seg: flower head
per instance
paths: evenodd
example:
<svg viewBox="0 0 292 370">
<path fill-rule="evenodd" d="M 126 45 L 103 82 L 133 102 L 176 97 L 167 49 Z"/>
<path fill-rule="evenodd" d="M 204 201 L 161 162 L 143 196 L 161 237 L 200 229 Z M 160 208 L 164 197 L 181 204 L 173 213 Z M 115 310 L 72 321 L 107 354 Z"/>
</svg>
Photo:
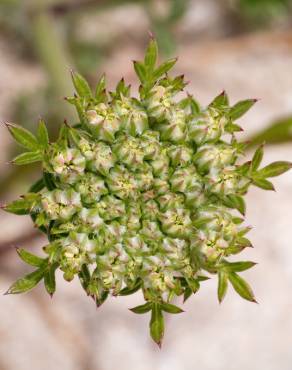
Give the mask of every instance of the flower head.
<svg viewBox="0 0 292 370">
<path fill-rule="evenodd" d="M 134 62 L 135 70 L 141 82 L 139 99 L 131 97 L 130 90 L 122 78 L 114 92 L 107 93 L 104 76 L 99 80 L 94 97 L 86 81 L 78 74 L 73 74 L 73 82 L 78 94 L 67 100 L 76 106 L 81 122 L 75 127 L 63 125 L 57 142 L 50 144 L 44 123 L 40 121 L 37 137 L 20 127 L 9 125 L 9 129 L 16 140 L 31 151 L 15 159 L 15 163 L 23 164 L 41 160 L 43 165 L 43 176 L 24 197 L 5 207 L 7 211 L 19 214 L 30 214 L 36 226 L 48 235 L 49 243 L 44 249 L 48 257 L 42 258 L 21 252 L 20 257 L 37 267 L 36 271 L 13 285 L 8 292 L 16 293 L 30 289 L 43 278 L 48 292 L 53 295 L 55 288 L 55 269 L 60 268 L 69 282 L 76 276 L 87 294 L 95 299 L 97 306 L 101 305 L 109 295 L 127 295 L 141 289 L 146 303 L 131 310 L 141 314 L 151 310 L 150 331 L 153 339 L 160 344 L 163 334 L 163 312 L 178 313 L 183 311 L 170 302 L 176 296 L 183 296 L 185 300 L 198 291 L 202 281 L 208 278 L 205 274 L 218 276 L 218 299 L 223 300 L 229 282 L 244 299 L 255 301 L 250 287 L 237 273 L 253 266 L 249 261 L 229 262 L 227 258 L 252 245 L 245 236 L 250 228 L 243 225 L 245 209 L 244 196 L 251 184 L 267 189 L 273 189 L 273 185 L 266 179 L 287 171 L 292 165 L 288 162 L 276 162 L 259 170 L 264 148 L 260 146 L 250 162 L 240 163 L 244 147 L 235 137 L 240 128 L 234 121 L 249 109 L 256 101 L 249 99 L 231 106 L 225 93 L 220 94 L 205 108 L 201 108 L 191 95 L 180 100 L 177 95 L 186 85 L 182 76 L 171 78 L 168 73 L 176 60 L 170 60 L 157 67 L 157 44 L 152 39 L 147 50 L 144 62 Z"/>
</svg>

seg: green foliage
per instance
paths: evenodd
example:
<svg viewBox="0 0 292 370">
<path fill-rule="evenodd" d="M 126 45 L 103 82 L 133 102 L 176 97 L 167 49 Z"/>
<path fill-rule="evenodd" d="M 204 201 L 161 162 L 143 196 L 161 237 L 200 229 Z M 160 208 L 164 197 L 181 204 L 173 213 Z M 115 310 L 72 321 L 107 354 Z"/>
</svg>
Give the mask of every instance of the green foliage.
<svg viewBox="0 0 292 370">
<path fill-rule="evenodd" d="M 248 261 L 234 262 L 230 262 L 224 261 L 222 264 L 223 267 L 225 271 L 240 272 L 244 271 L 251 268 L 257 264 L 254 262 Z"/>
<path fill-rule="evenodd" d="M 244 200 L 243 197 L 236 195 L 229 195 L 225 197 L 224 202 L 227 207 L 234 208 L 238 210 L 242 215 L 245 215 L 246 209 L 246 205 Z"/>
<path fill-rule="evenodd" d="M 243 116 L 256 102 L 258 100 L 254 99 L 246 99 L 248 100 L 244 100 L 237 103 L 230 109 L 230 117 L 232 120 L 236 120 Z"/>
<path fill-rule="evenodd" d="M 259 132 L 249 138 L 250 146 L 258 145 L 264 142 L 267 144 L 278 144 L 290 142 L 292 141 L 292 117 L 288 117 L 278 120 L 277 120 Z"/>
<path fill-rule="evenodd" d="M 92 97 L 92 93 L 88 83 L 80 74 L 72 71 L 71 73 L 72 75 L 72 80 L 76 91 L 79 96 L 83 98 L 91 99 Z"/>
<path fill-rule="evenodd" d="M 48 146 L 48 140 L 47 131 L 44 122 L 40 121 L 38 129 L 38 133 L 36 138 L 31 132 L 20 126 L 9 123 L 6 123 L 7 128 L 17 143 L 23 147 L 30 150 L 30 151 L 21 154 L 14 158 L 11 162 L 17 165 L 24 165 L 36 162 L 39 162 L 43 160 L 44 151 Z"/>
<path fill-rule="evenodd" d="M 19 256 L 23 261 L 32 266 L 39 267 L 41 267 L 45 265 L 47 261 L 46 259 L 42 258 L 39 257 L 29 252 L 24 249 L 21 249 L 17 248 L 17 252 Z"/>
<path fill-rule="evenodd" d="M 140 289 L 142 285 L 142 281 L 139 279 L 137 279 L 137 280 L 132 286 L 123 288 L 119 293 L 120 296 L 125 296 L 133 294 L 139 290 L 141 290 Z"/>
<path fill-rule="evenodd" d="M 291 169 L 292 165 L 290 162 L 284 161 L 278 161 L 268 165 L 257 172 L 257 175 L 264 178 L 276 177 L 286 172 L 290 169 Z"/>
<path fill-rule="evenodd" d="M 228 286 L 228 275 L 223 269 L 218 272 L 218 286 L 217 293 L 218 299 L 220 303 L 222 302 L 226 294 Z"/>
<path fill-rule="evenodd" d="M 40 119 L 37 132 L 37 138 L 40 145 L 42 147 L 45 149 L 47 149 L 49 145 L 49 136 L 47 128 L 44 121 Z"/>
<path fill-rule="evenodd" d="M 40 146 L 37 140 L 34 135 L 24 128 L 20 126 L 11 124 L 10 123 L 6 123 L 6 125 L 9 131 L 13 137 L 16 141 L 18 143 L 25 148 L 34 151 L 34 150 L 38 150 Z"/>
<path fill-rule="evenodd" d="M 256 302 L 256 301 L 252 290 L 247 282 L 237 274 L 234 272 L 229 272 L 228 275 L 228 279 L 232 285 L 235 291 L 243 298 L 249 301 L 257 303 Z"/>
<path fill-rule="evenodd" d="M 43 278 L 44 277 L 45 269 L 44 267 L 40 267 L 40 268 L 31 273 L 26 275 L 22 278 L 17 280 L 8 290 L 6 294 L 17 294 L 26 292 L 30 290 L 36 286 Z"/>
<path fill-rule="evenodd" d="M 225 91 L 221 91 L 223 92 L 219 94 L 219 95 L 215 97 L 213 101 L 209 104 L 210 107 L 221 108 L 227 108 L 229 105 L 229 100 L 228 96 Z"/>
<path fill-rule="evenodd" d="M 291 0 L 237 0 L 236 5 L 237 5 L 236 9 L 242 22 L 246 24 L 246 27 L 251 28 L 260 28 L 265 27 L 274 22 L 279 22 L 289 16 L 290 8 L 291 4 Z"/>
<path fill-rule="evenodd" d="M 251 165 L 251 169 L 253 172 L 257 170 L 261 163 L 263 158 L 264 153 L 264 149 L 263 145 L 260 145 L 258 149 L 255 152 L 252 159 Z"/>
<path fill-rule="evenodd" d="M 168 303 L 164 303 L 166 302 L 162 303 L 161 302 L 161 307 L 162 311 L 164 311 L 168 313 L 175 314 L 181 313 L 184 312 L 181 308 L 175 305 Z"/>
<path fill-rule="evenodd" d="M 24 165 L 36 162 L 38 162 L 42 161 L 43 157 L 41 152 L 37 151 L 33 152 L 26 152 L 19 155 L 12 160 L 12 163 L 18 165 Z"/>
<path fill-rule="evenodd" d="M 44 274 L 44 282 L 47 293 L 51 296 L 55 293 L 56 287 L 55 272 L 58 267 L 58 264 L 52 264 L 54 265 L 49 265 L 47 269 Z"/>
<path fill-rule="evenodd" d="M 284 161 L 280 161 L 274 162 L 264 167 L 265 168 L 258 169 L 259 166 L 263 157 L 262 146 L 255 152 L 252 162 L 251 169 L 251 175 L 252 183 L 256 186 L 265 190 L 275 190 L 273 185 L 267 178 L 275 177 L 280 175 L 288 171 L 292 166 L 291 162 Z"/>
<path fill-rule="evenodd" d="M 139 314 L 143 314 L 148 312 L 152 310 L 153 303 L 152 302 L 148 302 L 142 305 L 140 305 L 130 309 L 133 313 Z"/>
<path fill-rule="evenodd" d="M 4 206 L 3 209 L 8 212 L 11 213 L 18 215 L 23 215 L 30 214 L 33 210 L 34 206 L 35 206 L 39 196 L 32 193 L 28 193 L 20 199 L 14 201 L 9 204 Z"/>
<path fill-rule="evenodd" d="M 159 347 L 161 347 L 162 341 L 164 334 L 164 319 L 163 317 L 161 305 L 157 303 L 153 303 L 150 324 L 150 334 L 153 340 L 157 343 Z"/>
<path fill-rule="evenodd" d="M 233 262 L 223 261 L 218 268 L 218 288 L 217 293 L 219 302 L 222 302 L 226 294 L 228 286 L 228 281 L 230 282 L 237 293 L 243 298 L 252 302 L 256 302 L 252 290 L 246 281 L 235 272 L 241 272 L 251 268 L 257 264 L 251 261 L 247 261 Z"/>
</svg>

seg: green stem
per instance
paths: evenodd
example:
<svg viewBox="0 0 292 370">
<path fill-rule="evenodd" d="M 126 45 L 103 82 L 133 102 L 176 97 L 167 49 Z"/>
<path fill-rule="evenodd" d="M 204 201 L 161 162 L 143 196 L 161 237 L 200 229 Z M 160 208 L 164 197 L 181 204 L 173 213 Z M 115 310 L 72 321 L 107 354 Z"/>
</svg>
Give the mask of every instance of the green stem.
<svg viewBox="0 0 292 370">
<path fill-rule="evenodd" d="M 33 35 L 34 47 L 37 54 L 48 75 L 49 84 L 54 93 L 54 95 L 61 98 L 72 94 L 73 88 L 70 77 L 69 68 L 73 67 L 73 63 L 66 48 L 64 40 L 58 29 L 58 23 L 48 11 L 48 6 L 55 2 L 51 0 L 30 0 L 31 28 Z M 73 124 L 77 121 L 77 116 L 71 107 L 64 103 L 62 110 L 66 119 Z"/>
</svg>

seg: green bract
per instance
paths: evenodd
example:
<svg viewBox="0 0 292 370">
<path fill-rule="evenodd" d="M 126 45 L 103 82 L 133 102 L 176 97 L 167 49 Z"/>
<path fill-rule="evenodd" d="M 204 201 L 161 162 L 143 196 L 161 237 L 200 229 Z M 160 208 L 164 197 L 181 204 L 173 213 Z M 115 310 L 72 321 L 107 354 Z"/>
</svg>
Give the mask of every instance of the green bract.
<svg viewBox="0 0 292 370">
<path fill-rule="evenodd" d="M 230 106 L 225 92 L 216 97 L 206 108 L 201 108 L 191 95 L 187 95 L 182 99 L 177 96 L 185 87 L 183 76 L 173 78 L 166 74 L 175 63 L 174 59 L 157 66 L 157 48 L 155 40 L 151 40 L 143 62 L 134 62 L 135 70 L 140 80 L 139 99 L 130 96 L 130 89 L 122 78 L 114 92 L 106 92 L 104 76 L 100 79 L 94 95 L 84 79 L 77 72 L 72 75 L 77 94 L 66 100 L 77 108 L 80 122 L 76 125 L 63 124 L 56 143 L 50 143 L 45 125 L 41 120 L 35 136 L 19 126 L 6 124 L 16 141 L 28 150 L 14 159 L 15 164 L 25 164 L 37 161 L 42 161 L 43 176 L 26 195 L 6 206 L 4 210 L 17 214 L 30 214 L 35 225 L 48 235 L 49 243 L 44 249 L 47 257 L 41 258 L 22 250 L 18 251 L 21 259 L 38 269 L 11 286 L 7 293 L 20 293 L 31 289 L 43 278 L 48 293 L 53 294 L 55 290 L 55 270 L 59 267 L 64 273 L 64 278 L 69 281 L 77 276 L 86 292 L 100 306 L 109 295 L 126 295 L 142 290 L 146 303 L 132 309 L 136 314 L 151 311 L 150 331 L 152 338 L 160 345 L 164 332 L 163 312 L 180 313 L 181 309 L 170 303 L 177 296 L 182 296 L 185 300 L 198 291 L 201 282 L 213 273 L 218 275 L 218 297 L 220 302 L 224 298 L 229 282 L 242 297 L 250 301 L 255 301 L 251 287 L 237 274 L 253 266 L 254 262 L 228 262 L 228 257 L 252 245 L 246 237 L 249 227 L 244 226 L 242 216 L 245 212 L 244 196 L 251 184 L 272 191 L 273 185 L 267 178 L 279 175 L 292 167 L 290 162 L 276 162 L 259 170 L 263 154 L 263 146 L 258 148 L 251 161 L 243 163 L 244 144 L 237 141 L 236 132 L 242 130 L 234 121 L 240 117 L 254 104 L 255 100 L 249 99 Z"/>
</svg>

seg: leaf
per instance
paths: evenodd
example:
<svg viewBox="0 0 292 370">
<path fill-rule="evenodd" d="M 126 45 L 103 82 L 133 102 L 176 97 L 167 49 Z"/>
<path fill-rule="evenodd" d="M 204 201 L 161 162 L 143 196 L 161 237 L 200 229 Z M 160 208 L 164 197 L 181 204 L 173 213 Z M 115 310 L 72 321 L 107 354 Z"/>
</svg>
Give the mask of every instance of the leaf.
<svg viewBox="0 0 292 370">
<path fill-rule="evenodd" d="M 105 93 L 106 87 L 106 81 L 105 74 L 103 74 L 100 79 L 96 87 L 95 92 L 95 100 L 96 98 L 97 102 L 101 102 L 105 101 L 106 95 L 106 91 Z"/>
<path fill-rule="evenodd" d="M 225 127 L 226 132 L 231 133 L 231 134 L 235 132 L 241 132 L 243 131 L 242 127 L 237 124 L 235 124 L 231 122 L 229 122 Z"/>
<path fill-rule="evenodd" d="M 38 125 L 37 136 L 38 140 L 42 147 L 47 148 L 49 145 L 49 137 L 47 129 L 44 121 L 42 120 L 40 120 Z"/>
<path fill-rule="evenodd" d="M 24 249 L 17 248 L 16 250 L 19 256 L 23 261 L 32 266 L 39 267 L 46 265 L 47 259 L 39 257 L 29 252 Z"/>
<path fill-rule="evenodd" d="M 46 186 L 48 190 L 53 190 L 57 187 L 56 186 L 54 182 L 54 179 L 52 174 L 44 172 L 43 175 L 43 179 Z"/>
<path fill-rule="evenodd" d="M 21 199 L 14 201 L 7 205 L 2 208 L 7 212 L 12 213 L 18 215 L 25 215 L 30 213 L 30 210 L 31 204 L 24 200 L 24 199 Z"/>
<path fill-rule="evenodd" d="M 195 115 L 199 114 L 201 109 L 198 102 L 194 99 L 192 95 L 188 94 L 188 96 L 180 101 L 179 103 L 179 107 L 182 109 L 186 110 L 188 107 L 190 110 L 191 114 Z"/>
<path fill-rule="evenodd" d="M 242 215 L 245 215 L 246 209 L 246 207 L 245 202 L 243 197 L 236 195 L 228 195 L 226 201 L 227 199 L 226 205 L 229 207 L 237 209 Z"/>
<path fill-rule="evenodd" d="M 48 266 L 48 268 L 44 275 L 44 282 L 46 290 L 51 297 L 55 293 L 56 287 L 55 272 L 58 266 L 59 265 L 55 263 L 55 264 Z"/>
<path fill-rule="evenodd" d="M 257 172 L 257 176 L 267 178 L 271 177 L 275 177 L 280 175 L 286 172 L 292 168 L 292 164 L 291 162 L 283 161 L 277 161 L 268 165 Z"/>
<path fill-rule="evenodd" d="M 23 278 L 19 279 L 10 287 L 6 293 L 7 294 L 17 294 L 29 291 L 30 290 L 36 286 L 44 276 L 44 271 L 46 270 L 42 267 L 33 272 L 24 276 Z"/>
<path fill-rule="evenodd" d="M 84 290 L 87 292 L 87 289 L 89 285 L 91 277 L 90 272 L 86 264 L 83 264 L 81 270 L 78 274 L 80 282 Z"/>
<path fill-rule="evenodd" d="M 227 95 L 225 91 L 221 91 L 223 92 L 219 94 L 219 95 L 215 97 L 213 101 L 209 104 L 209 107 L 215 107 L 219 108 L 221 107 L 225 107 L 229 105 L 229 100 Z"/>
<path fill-rule="evenodd" d="M 240 237 L 238 238 L 237 239 L 237 244 L 244 248 L 252 247 L 252 246 L 251 242 L 246 238 L 244 237 Z"/>
<path fill-rule="evenodd" d="M 138 77 L 142 84 L 146 82 L 147 74 L 144 64 L 140 62 L 136 61 L 133 62 L 135 71 Z"/>
<path fill-rule="evenodd" d="M 161 344 L 164 333 L 164 321 L 160 305 L 159 303 L 153 303 L 151 316 L 150 325 L 150 334 L 153 340 L 157 343 L 160 348 Z"/>
<path fill-rule="evenodd" d="M 148 68 L 151 72 L 154 68 L 157 60 L 158 52 L 158 46 L 156 40 L 152 38 L 150 41 L 145 54 L 144 63 L 147 69 Z"/>
<path fill-rule="evenodd" d="M 35 136 L 30 132 L 24 128 L 20 126 L 9 123 L 6 123 L 6 125 L 11 134 L 16 141 L 22 146 L 33 151 L 40 149 L 40 146 Z"/>
<path fill-rule="evenodd" d="M 246 99 L 248 100 L 244 100 L 237 103 L 232 107 L 231 108 L 229 112 L 229 117 L 230 115 L 231 120 L 235 120 L 239 118 L 245 114 L 255 103 L 258 100 L 254 99 Z"/>
<path fill-rule="evenodd" d="M 258 147 L 258 148 L 255 152 L 252 159 L 251 163 L 251 167 L 252 171 L 253 171 L 257 170 L 261 163 L 263 158 L 264 152 L 264 146 L 262 145 Z"/>
<path fill-rule="evenodd" d="M 244 219 L 239 217 L 233 217 L 232 220 L 233 223 L 238 224 L 242 224 L 244 221 Z"/>
<path fill-rule="evenodd" d="M 73 141 L 78 147 L 81 139 L 82 141 L 83 136 L 80 131 L 81 130 L 75 129 L 77 128 L 70 127 L 69 132 L 69 134 Z"/>
<path fill-rule="evenodd" d="M 194 98 L 192 95 L 188 94 L 188 97 L 186 98 L 189 106 L 190 106 L 191 112 L 193 115 L 196 115 L 200 113 L 201 109 L 200 105 L 199 104 Z"/>
<path fill-rule="evenodd" d="M 161 309 L 166 312 L 173 314 L 183 313 L 184 311 L 179 307 L 175 305 L 169 303 L 165 303 L 165 302 L 161 304 Z"/>
<path fill-rule="evenodd" d="M 85 124 L 87 120 L 85 114 L 83 105 L 81 101 L 84 98 L 81 98 L 76 95 L 77 96 L 71 97 L 66 97 L 66 101 L 75 106 L 80 122 L 81 125 Z M 61 135 L 64 134 L 61 130 L 63 129 L 63 127 L 62 125 L 60 132 Z M 60 134 L 59 137 L 58 141 L 60 141 Z M 100 102 L 100 100 L 96 102 Z M 65 140 L 67 139 L 65 138 L 64 138 Z M 78 122 L 77 125 L 79 124 Z"/>
<path fill-rule="evenodd" d="M 84 78 L 83 76 L 82 76 L 78 73 L 71 71 L 72 79 L 73 83 L 77 93 L 80 97 L 90 99 L 92 98 L 92 94 L 91 89 L 88 83 Z"/>
<path fill-rule="evenodd" d="M 228 273 L 228 278 L 234 289 L 241 297 L 247 300 L 252 302 L 256 302 L 253 291 L 247 282 L 237 274 L 235 272 L 232 272 Z"/>
<path fill-rule="evenodd" d="M 170 87 L 172 92 L 177 92 L 182 91 L 187 84 L 188 83 L 184 82 L 184 75 L 180 75 L 171 80 L 169 78 L 169 85 Z"/>
<path fill-rule="evenodd" d="M 194 227 L 198 229 L 202 228 L 204 226 L 209 223 L 209 222 L 213 220 L 212 219 L 211 217 L 207 218 L 208 217 L 204 218 L 203 217 L 201 218 L 197 218 L 193 223 Z"/>
<path fill-rule="evenodd" d="M 241 272 L 251 268 L 255 266 L 256 264 L 255 262 L 249 261 L 231 262 L 224 261 L 222 264 L 223 265 L 225 270 L 235 272 Z"/>
<path fill-rule="evenodd" d="M 36 193 L 43 189 L 45 186 L 45 184 L 43 178 L 42 178 L 37 181 L 29 188 L 29 192 L 34 193 Z"/>
<path fill-rule="evenodd" d="M 57 141 L 60 146 L 64 145 L 64 147 L 66 147 L 68 142 L 70 130 L 68 125 L 64 123 L 65 124 L 62 124 L 60 128 L 58 137 Z"/>
<path fill-rule="evenodd" d="M 288 142 L 292 142 L 292 117 L 288 117 L 286 118 L 282 118 L 274 122 L 268 127 L 248 138 L 251 145 L 262 144 L 260 143 L 264 142 L 268 144 L 272 144 Z"/>
<path fill-rule="evenodd" d="M 121 96 L 125 97 L 129 97 L 130 93 L 130 85 L 127 86 L 125 83 L 124 78 L 122 78 L 118 83 L 116 87 L 116 91 L 110 93 L 113 98 L 120 98 Z"/>
<path fill-rule="evenodd" d="M 195 293 L 199 290 L 200 286 L 199 281 L 193 278 L 186 278 L 187 283 L 189 287 L 192 291 L 194 293 Z"/>
<path fill-rule="evenodd" d="M 141 280 L 138 280 L 134 286 L 132 287 L 126 287 L 122 289 L 119 293 L 120 296 L 123 296 L 130 295 L 136 292 L 141 288 L 141 284 L 142 284 Z"/>
<path fill-rule="evenodd" d="M 218 275 L 218 284 L 217 293 L 218 299 L 220 303 L 222 302 L 226 294 L 228 286 L 228 281 L 226 272 L 223 270 L 219 270 Z"/>
<path fill-rule="evenodd" d="M 12 213 L 18 215 L 25 215 L 30 213 L 33 206 L 34 206 L 36 199 L 35 195 L 31 197 L 28 193 L 24 198 L 18 199 L 3 207 L 3 209 L 7 212 Z"/>
<path fill-rule="evenodd" d="M 104 291 L 101 295 L 101 297 L 97 297 L 95 298 L 96 306 L 99 307 L 105 302 L 108 297 L 109 292 L 108 291 Z"/>
<path fill-rule="evenodd" d="M 177 58 L 172 58 L 174 59 L 169 59 L 169 60 L 163 63 L 155 70 L 153 74 L 153 78 L 156 80 L 162 76 L 170 70 L 174 65 L 177 61 Z"/>
<path fill-rule="evenodd" d="M 211 278 L 203 275 L 198 275 L 197 278 L 198 282 L 206 281 L 210 279 Z"/>
<path fill-rule="evenodd" d="M 265 190 L 275 190 L 274 185 L 269 181 L 265 179 L 257 178 L 253 178 L 252 180 L 252 184 L 256 186 Z"/>
<path fill-rule="evenodd" d="M 36 162 L 42 161 L 43 159 L 43 155 L 40 151 L 37 151 L 33 152 L 26 152 L 19 155 L 12 160 L 12 163 L 18 165 L 24 165 Z"/>
<path fill-rule="evenodd" d="M 238 170 L 240 173 L 240 174 L 244 175 L 244 176 L 249 174 L 251 167 L 251 161 L 248 161 L 244 163 L 238 168 Z"/>
<path fill-rule="evenodd" d="M 188 287 L 186 287 L 184 291 L 183 302 L 186 302 L 187 298 L 188 300 L 189 298 L 193 293 L 192 290 Z"/>
<path fill-rule="evenodd" d="M 152 308 L 152 304 L 153 306 L 152 302 L 148 302 L 142 305 L 140 305 L 130 309 L 133 313 L 139 314 L 143 314 L 149 312 Z"/>
</svg>

